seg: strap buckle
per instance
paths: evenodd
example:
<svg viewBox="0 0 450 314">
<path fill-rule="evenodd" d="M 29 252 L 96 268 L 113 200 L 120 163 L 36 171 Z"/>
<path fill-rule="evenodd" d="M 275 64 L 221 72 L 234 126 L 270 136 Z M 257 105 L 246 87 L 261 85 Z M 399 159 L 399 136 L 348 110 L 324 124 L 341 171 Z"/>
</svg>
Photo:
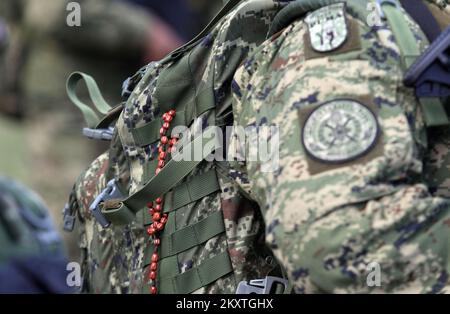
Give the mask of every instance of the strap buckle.
<svg viewBox="0 0 450 314">
<path fill-rule="evenodd" d="M 98 222 L 103 228 L 108 228 L 111 223 L 106 218 L 101 211 L 101 207 L 99 205 L 103 202 L 110 199 L 120 199 L 123 197 L 122 194 L 117 186 L 117 179 L 113 179 L 108 182 L 106 187 L 95 199 L 90 206 L 89 209 Z"/>
<path fill-rule="evenodd" d="M 384 12 L 382 8 L 382 5 L 387 4 L 389 4 L 397 8 L 398 10 L 400 7 L 398 1 L 394 0 L 376 0 L 376 7 L 379 15 L 382 20 L 386 20 L 386 17 Z"/>
<path fill-rule="evenodd" d="M 406 86 L 415 87 L 417 97 L 446 97 L 450 96 L 450 53 L 448 50 L 450 47 L 450 27 L 449 27 L 436 38 L 428 48 L 407 71 L 404 77 L 404 82 Z"/>
<path fill-rule="evenodd" d="M 289 284 L 287 280 L 283 278 L 270 276 L 266 276 L 265 278 L 261 279 L 250 280 L 249 282 L 243 281 L 239 282 L 236 292 L 236 294 L 269 294 L 274 293 L 277 285 L 281 285 L 284 287 L 283 292 L 284 294 L 288 289 Z"/>
<path fill-rule="evenodd" d="M 83 128 L 83 135 L 91 139 L 98 140 L 111 141 L 113 136 L 114 128 L 115 127 L 110 127 L 108 128 L 99 129 L 87 128 Z"/>
<path fill-rule="evenodd" d="M 127 99 L 132 93 L 134 89 L 139 82 L 143 77 L 148 70 L 155 66 L 157 62 L 150 62 L 150 63 L 144 66 L 136 72 L 133 76 L 129 77 L 122 83 L 122 87 L 121 96 L 125 99 Z"/>
<path fill-rule="evenodd" d="M 63 218 L 63 230 L 69 232 L 73 231 L 75 222 L 75 215 L 71 215 L 70 212 L 70 208 L 68 203 L 67 202 L 62 210 Z"/>
</svg>

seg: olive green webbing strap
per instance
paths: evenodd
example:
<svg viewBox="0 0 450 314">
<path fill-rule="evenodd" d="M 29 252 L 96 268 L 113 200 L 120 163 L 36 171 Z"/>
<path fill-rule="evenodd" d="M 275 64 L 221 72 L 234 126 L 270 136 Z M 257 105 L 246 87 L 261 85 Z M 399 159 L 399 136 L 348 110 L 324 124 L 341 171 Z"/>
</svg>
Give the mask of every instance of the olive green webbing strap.
<svg viewBox="0 0 450 314">
<path fill-rule="evenodd" d="M 166 294 L 186 294 L 191 293 L 211 283 L 233 271 L 232 265 L 227 251 L 220 253 L 213 257 L 204 261 L 200 265 L 192 267 L 192 268 L 180 274 L 173 276 L 161 276 L 159 280 L 159 293 Z M 146 283 L 143 291 L 148 291 L 150 288 L 150 284 Z"/>
<path fill-rule="evenodd" d="M 201 101 L 204 94 L 210 95 L 213 93 L 212 88 L 206 90 L 199 94 L 198 101 L 194 100 L 187 105 L 185 110 L 181 111 L 178 111 L 176 115 L 170 123 L 171 127 L 168 131 L 170 133 L 173 128 L 179 126 L 189 126 L 194 119 L 205 112 L 214 108 L 216 103 L 209 101 Z M 161 119 L 155 119 L 148 123 L 136 128 L 132 129 L 133 140 L 137 146 L 145 146 L 154 143 L 159 140 L 160 136 L 159 132 L 162 125 Z"/>
<path fill-rule="evenodd" d="M 212 138 L 209 132 L 202 131 L 201 135 L 197 135 L 195 139 L 180 149 L 166 165 L 163 169 L 138 191 L 122 201 L 115 202 L 115 204 L 107 203 L 101 203 L 103 215 L 111 222 L 118 225 L 127 224 L 134 220 L 133 218 L 138 211 L 145 207 L 149 200 L 153 200 L 163 195 L 173 188 L 213 151 L 222 145 L 217 137 Z M 193 158 L 192 153 L 199 149 L 201 149 L 200 158 Z M 189 160 L 185 160 L 183 154 L 184 151 L 190 152 L 189 156 Z M 214 118 L 214 111 L 211 111 L 210 118 Z M 210 145 L 212 140 L 214 140 L 214 145 Z"/>
<path fill-rule="evenodd" d="M 220 187 L 215 169 L 212 169 L 202 174 L 191 178 L 187 181 L 177 186 L 171 191 L 166 194 L 164 198 L 164 205 L 163 212 L 168 213 L 176 210 L 184 206 L 188 205 L 201 199 L 221 189 Z M 148 211 L 144 211 L 144 224 L 147 225 L 152 223 L 152 218 Z"/>
<path fill-rule="evenodd" d="M 381 8 L 391 28 L 401 53 L 403 70 L 406 71 L 415 61 L 421 54 L 416 40 L 402 11 L 399 8 L 400 5 L 397 1 L 397 6 L 391 1 L 381 1 Z M 419 98 L 420 103 L 426 126 L 429 127 L 447 125 L 450 123 L 445 110 L 439 98 Z"/>
<path fill-rule="evenodd" d="M 80 109 L 89 128 L 95 128 L 98 123 L 99 125 L 100 119 L 93 109 L 81 101 L 78 97 L 76 93 L 76 88 L 79 81 L 83 80 L 85 83 L 91 100 L 96 110 L 102 114 L 106 115 L 112 108 L 104 99 L 93 77 L 81 72 L 73 72 L 69 77 L 66 84 L 66 88 L 68 96 L 72 103 Z"/>
<path fill-rule="evenodd" d="M 204 243 L 218 235 L 225 232 L 225 227 L 223 219 L 223 215 L 221 211 L 219 211 L 211 214 L 207 217 L 191 225 L 189 225 L 173 232 L 168 232 L 166 229 L 161 237 L 160 256 L 161 261 L 166 258 L 177 254 Z M 151 244 L 149 249 L 144 253 L 144 266 L 150 265 L 151 261 L 152 250 L 153 244 Z"/>
</svg>

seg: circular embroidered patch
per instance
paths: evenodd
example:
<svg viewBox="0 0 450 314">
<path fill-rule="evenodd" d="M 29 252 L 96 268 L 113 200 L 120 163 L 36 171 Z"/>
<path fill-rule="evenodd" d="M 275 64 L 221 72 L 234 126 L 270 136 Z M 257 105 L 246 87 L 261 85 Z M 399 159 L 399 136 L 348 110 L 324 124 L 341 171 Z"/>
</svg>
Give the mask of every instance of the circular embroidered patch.
<svg viewBox="0 0 450 314">
<path fill-rule="evenodd" d="M 345 99 L 340 100 L 335 100 L 322 104 L 311 113 L 304 124 L 302 135 L 303 144 L 308 154 L 312 157 L 320 161 L 328 163 L 340 163 L 352 160 L 363 155 L 373 147 L 377 139 L 379 131 L 377 120 L 373 112 L 368 108 L 355 100 Z"/>
</svg>

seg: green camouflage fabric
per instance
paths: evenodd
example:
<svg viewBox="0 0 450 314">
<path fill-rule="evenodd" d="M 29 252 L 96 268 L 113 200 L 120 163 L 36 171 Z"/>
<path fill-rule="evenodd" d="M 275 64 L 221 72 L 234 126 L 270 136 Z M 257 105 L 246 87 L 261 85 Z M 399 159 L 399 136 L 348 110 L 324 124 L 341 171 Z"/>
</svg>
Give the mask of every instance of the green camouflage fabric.
<svg viewBox="0 0 450 314">
<path fill-rule="evenodd" d="M 78 209 L 79 216 L 80 246 L 83 251 L 83 291 L 94 293 L 148 293 L 147 282 L 148 264 L 144 255 L 152 250 L 148 245 L 148 237 L 145 231 L 143 215 L 139 213 L 135 222 L 125 227 L 113 226 L 105 230 L 95 221 L 88 209 L 93 200 L 104 189 L 107 177 L 120 176 L 122 185 L 126 187 L 131 195 L 150 179 L 149 173 L 155 172 L 151 162 L 157 158 L 157 144 L 139 147 L 133 140 L 132 129 L 160 117 L 162 113 L 162 104 L 158 103 L 157 87 L 159 75 L 174 64 L 155 63 L 148 66 L 147 72 L 132 94 L 116 125 L 117 132 L 109 156 L 105 154 L 98 158 L 78 180 L 71 198 L 72 207 Z M 175 229 L 194 224 L 214 212 L 222 211 L 226 231 L 198 246 L 179 253 L 177 257 L 179 272 L 182 273 L 227 250 L 231 260 L 233 271 L 214 282 L 193 292 L 198 293 L 234 293 L 240 280 L 260 278 L 279 271 L 272 254 L 264 245 L 264 223 L 257 206 L 242 195 L 237 185 L 231 180 L 227 168 L 219 178 L 220 190 L 169 215 L 176 221 Z M 284 5 L 272 0 L 244 1 L 218 23 L 210 33 L 189 53 L 195 69 L 194 83 L 200 88 L 211 82 L 218 112 L 230 110 L 231 97 L 230 86 L 234 72 L 247 54 L 263 42 L 274 15 Z M 185 179 L 191 178 L 204 172 L 217 165 L 205 161 Z M 179 103 L 188 102 L 187 96 L 177 90 L 176 80 L 170 93 L 177 95 Z M 206 127 L 210 113 L 206 112 L 191 128 Z"/>
<path fill-rule="evenodd" d="M 267 41 L 239 68 L 235 76 L 233 108 L 236 126 L 276 126 L 279 137 L 279 168 L 272 172 L 260 172 L 263 163 L 257 161 L 235 162 L 235 170 L 242 183 L 262 209 L 267 226 L 266 241 L 286 269 L 296 293 L 450 293 L 449 269 L 450 201 L 438 196 L 448 196 L 449 156 L 448 136 L 436 138 L 432 145 L 431 162 L 426 165 L 440 176 L 433 179 L 436 196 L 432 194 L 424 180 L 423 152 L 428 147 L 423 137 L 424 127 L 417 101 L 413 95 L 413 91 L 402 86 L 403 73 L 400 64 L 399 50 L 389 26 L 384 23 L 379 27 L 370 28 L 366 23 L 366 16 L 359 16 L 348 9 L 346 17 L 350 25 L 357 24 L 359 49 L 343 53 L 327 53 L 312 58 L 307 43 L 307 25 L 300 19 L 289 25 L 278 38 Z M 374 104 L 382 135 L 379 141 L 383 149 L 374 156 L 338 166 L 322 163 L 316 172 L 301 141 L 303 123 L 301 113 L 323 103 L 343 98 L 350 99 L 369 99 Z M 233 136 L 232 149 L 235 159 L 250 152 L 251 145 Z M 422 52 L 427 45 L 426 39 L 415 23 L 405 13 Z M 380 285 L 369 286 L 368 277 L 374 263 L 380 267 Z"/>
<path fill-rule="evenodd" d="M 133 224 L 102 229 L 89 212 L 88 207 L 111 177 L 118 177 L 131 195 L 151 178 L 154 169 L 149 162 L 156 158 L 157 145 L 138 146 L 134 141 L 131 130 L 160 117 L 167 108 L 188 102 L 191 96 L 182 89 L 184 79 L 189 79 L 199 91 L 212 81 L 217 115 L 232 106 L 235 126 L 276 126 L 279 140 L 279 168 L 274 171 L 260 171 L 266 166 L 258 161 L 239 161 L 240 157 L 248 154 L 253 145 L 233 135 L 229 147 L 230 156 L 237 161 L 223 167 L 205 161 L 187 177 L 199 175 L 212 167 L 218 168 L 220 190 L 171 214 L 178 228 L 194 223 L 213 212 L 222 211 L 227 232 L 176 256 L 180 274 L 227 249 L 234 271 L 194 293 L 233 293 L 239 280 L 261 278 L 277 270 L 271 251 L 284 267 L 296 293 L 392 292 L 435 293 L 448 292 L 450 264 L 447 256 L 450 223 L 449 202 L 437 192 L 445 190 L 446 175 L 425 177 L 448 168 L 448 142 L 438 140 L 427 142 L 422 116 L 413 92 L 402 85 L 399 49 L 388 25 L 368 27 L 365 16 L 350 7 L 345 16 L 348 23 L 351 49 L 343 52 L 338 50 L 320 55 L 312 53 L 307 45 L 307 28 L 302 16 L 266 41 L 267 31 L 275 15 L 287 3 L 267 0 L 246 0 L 226 15 L 200 43 L 188 52 L 194 69 L 189 73 L 178 73 L 167 86 L 157 80 L 180 63 L 156 63 L 150 66 L 128 101 L 116 125 L 117 131 L 109 155 L 102 155 L 80 176 L 71 198 L 72 205 L 78 208 L 81 246 L 83 250 L 83 292 L 99 293 L 146 293 L 147 275 L 146 254 L 150 251 L 142 215 L 138 214 Z M 310 172 L 311 163 L 301 143 L 302 115 L 320 104 L 342 98 L 350 98 L 373 106 L 382 134 L 367 158 L 340 165 L 314 164 L 315 171 Z M 416 23 L 405 15 L 422 51 L 429 45 Z M 380 268 L 380 285 L 368 285 L 368 277 L 374 263 Z M 200 117 L 200 125 L 206 127 L 210 121 L 208 113 Z M 163 93 L 172 103 L 160 102 Z"/>
</svg>

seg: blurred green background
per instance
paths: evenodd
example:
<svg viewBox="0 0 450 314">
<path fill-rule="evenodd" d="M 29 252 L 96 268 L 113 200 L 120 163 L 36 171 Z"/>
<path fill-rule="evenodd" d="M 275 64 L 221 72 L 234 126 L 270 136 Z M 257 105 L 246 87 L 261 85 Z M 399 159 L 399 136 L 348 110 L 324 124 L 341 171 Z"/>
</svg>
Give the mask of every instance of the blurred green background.
<svg viewBox="0 0 450 314">
<path fill-rule="evenodd" d="M 65 81 L 72 71 L 82 71 L 92 75 L 97 81 L 106 99 L 113 105 L 121 101 L 120 97 L 122 82 L 145 64 L 153 60 L 157 60 L 194 36 L 208 21 L 222 5 L 222 0 L 81 0 L 77 1 L 55 0 L 0 0 L 0 175 L 5 175 L 23 183 L 38 192 L 46 202 L 57 225 L 64 238 L 70 259 L 77 260 L 76 233 L 63 233 L 61 227 L 62 219 L 61 210 L 67 201 L 68 195 L 77 177 L 97 155 L 107 149 L 107 143 L 92 141 L 82 136 L 81 130 L 84 125 L 81 114 L 72 105 L 66 96 Z M 81 26 L 67 26 L 68 2 L 76 2 L 80 8 Z"/>
</svg>

